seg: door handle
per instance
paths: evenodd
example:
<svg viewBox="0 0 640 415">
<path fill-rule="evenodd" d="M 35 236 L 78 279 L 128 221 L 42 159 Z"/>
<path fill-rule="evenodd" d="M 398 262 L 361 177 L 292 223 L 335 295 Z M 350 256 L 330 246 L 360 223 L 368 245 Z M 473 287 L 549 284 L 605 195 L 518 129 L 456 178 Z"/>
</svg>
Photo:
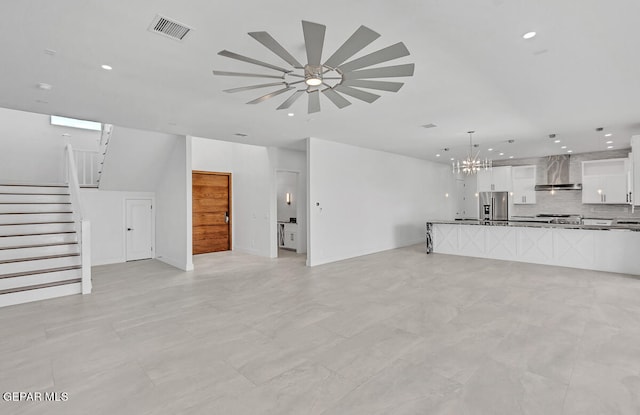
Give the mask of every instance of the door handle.
<svg viewBox="0 0 640 415">
<path fill-rule="evenodd" d="M 225 222 L 226 224 L 229 223 L 229 219 L 228 212 L 225 212 Z"/>
<path fill-rule="evenodd" d="M 131 231 L 134 229 L 132 228 L 127 228 L 127 231 Z"/>
</svg>

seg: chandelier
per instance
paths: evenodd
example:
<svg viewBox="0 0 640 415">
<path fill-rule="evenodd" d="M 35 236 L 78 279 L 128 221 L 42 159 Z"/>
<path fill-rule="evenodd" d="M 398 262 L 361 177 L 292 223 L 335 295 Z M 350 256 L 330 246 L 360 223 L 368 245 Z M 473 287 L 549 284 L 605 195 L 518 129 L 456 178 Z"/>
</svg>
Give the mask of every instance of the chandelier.
<svg viewBox="0 0 640 415">
<path fill-rule="evenodd" d="M 468 131 L 469 137 L 469 151 L 466 159 L 454 161 L 452 163 L 452 173 L 460 173 L 468 175 L 475 174 L 481 170 L 487 170 L 492 168 L 492 161 L 485 158 L 483 161 L 479 156 L 479 150 L 474 154 L 474 147 L 478 147 L 478 145 L 472 145 L 472 135 L 476 131 Z"/>
</svg>

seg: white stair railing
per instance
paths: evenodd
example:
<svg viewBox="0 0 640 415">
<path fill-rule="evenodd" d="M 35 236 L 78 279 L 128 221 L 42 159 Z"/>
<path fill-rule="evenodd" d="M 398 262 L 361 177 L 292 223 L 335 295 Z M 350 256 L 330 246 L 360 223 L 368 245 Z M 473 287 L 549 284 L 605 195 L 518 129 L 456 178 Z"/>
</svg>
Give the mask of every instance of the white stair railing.
<svg viewBox="0 0 640 415">
<path fill-rule="evenodd" d="M 73 149 L 74 160 L 76 165 L 79 184 L 82 187 L 92 187 L 97 186 L 98 182 L 97 183 L 98 176 L 100 155 L 99 151 L 83 150 Z"/>
<path fill-rule="evenodd" d="M 83 219 L 80 195 L 80 185 L 77 167 L 75 161 L 75 156 L 74 151 L 71 145 L 67 144 L 65 147 L 67 170 L 68 175 L 67 178 L 71 199 L 73 215 L 76 231 L 78 234 L 78 241 L 80 249 L 82 262 L 82 294 L 90 294 L 92 289 L 91 274 L 91 257 L 90 253 L 91 249 L 90 236 L 90 222 Z"/>
<path fill-rule="evenodd" d="M 103 128 L 101 137 L 99 145 L 99 154 L 97 182 L 99 188 L 103 168 L 108 148 L 108 145 L 112 135 L 113 129 L 113 125 L 109 124 L 103 124 Z"/>
<path fill-rule="evenodd" d="M 80 187 L 99 187 L 101 175 L 109 141 L 113 130 L 113 126 L 109 124 L 104 124 L 100 140 L 98 146 L 98 150 L 86 150 L 74 149 L 73 152 L 78 175 L 78 179 Z"/>
</svg>

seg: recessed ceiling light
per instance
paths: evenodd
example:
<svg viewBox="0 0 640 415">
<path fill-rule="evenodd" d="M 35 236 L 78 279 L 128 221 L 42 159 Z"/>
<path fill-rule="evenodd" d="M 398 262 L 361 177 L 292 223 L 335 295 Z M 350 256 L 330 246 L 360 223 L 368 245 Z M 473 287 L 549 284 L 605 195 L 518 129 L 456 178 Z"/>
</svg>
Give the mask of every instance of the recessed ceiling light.
<svg viewBox="0 0 640 415">
<path fill-rule="evenodd" d="M 454 158 L 450 158 L 451 162 L 452 161 L 456 160 Z"/>
<path fill-rule="evenodd" d="M 572 153 L 573 151 L 572 150 L 568 150 L 567 153 Z"/>
<path fill-rule="evenodd" d="M 526 39 L 530 39 L 536 36 L 537 33 L 535 31 L 531 31 L 522 35 L 523 38 Z"/>
<path fill-rule="evenodd" d="M 104 64 L 100 66 L 102 67 L 101 68 L 105 70 L 108 70 L 109 71 L 113 69 L 112 66 Z"/>
<path fill-rule="evenodd" d="M 562 141 L 560 140 L 555 140 L 554 143 L 559 143 Z"/>
<path fill-rule="evenodd" d="M 53 88 L 51 84 L 44 83 L 40 83 L 37 85 L 39 89 L 46 90 L 51 90 Z"/>
<path fill-rule="evenodd" d="M 440 154 L 436 154 L 436 157 L 440 157 L 441 155 Z"/>
<path fill-rule="evenodd" d="M 609 133 L 605 134 L 605 137 L 611 137 L 612 135 L 612 133 Z"/>
<path fill-rule="evenodd" d="M 513 159 L 515 157 L 513 156 L 509 156 L 510 159 Z"/>
<path fill-rule="evenodd" d="M 607 141 L 606 140 L 606 144 L 611 144 L 614 142 L 611 140 Z"/>
<path fill-rule="evenodd" d="M 606 147 L 608 148 L 606 149 L 612 149 L 615 147 L 611 145 Z"/>
<path fill-rule="evenodd" d="M 505 154 L 501 152 L 501 153 L 498 154 L 501 156 L 503 156 Z"/>
<path fill-rule="evenodd" d="M 566 146 L 561 146 L 561 149 L 565 149 L 568 147 Z"/>
<path fill-rule="evenodd" d="M 55 50 L 51 49 L 44 49 L 44 52 L 45 54 L 53 56 L 56 55 L 57 52 Z"/>
<path fill-rule="evenodd" d="M 292 113 L 289 113 L 287 115 L 290 117 L 292 117 L 296 114 Z"/>
<path fill-rule="evenodd" d="M 493 151 L 493 148 L 488 148 L 487 152 L 488 151 Z"/>
</svg>

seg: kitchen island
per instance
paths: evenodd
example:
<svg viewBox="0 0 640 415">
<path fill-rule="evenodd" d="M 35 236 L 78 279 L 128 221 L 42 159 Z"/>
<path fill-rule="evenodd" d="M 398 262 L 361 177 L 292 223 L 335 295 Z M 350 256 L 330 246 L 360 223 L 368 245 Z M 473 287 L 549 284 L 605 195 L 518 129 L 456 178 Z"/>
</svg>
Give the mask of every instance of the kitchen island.
<svg viewBox="0 0 640 415">
<path fill-rule="evenodd" d="M 461 221 L 427 221 L 427 252 L 541 264 L 640 275 L 640 226 L 636 225 L 618 226 L 619 225 L 604 226 L 557 224 L 533 222 L 465 220 Z"/>
</svg>

